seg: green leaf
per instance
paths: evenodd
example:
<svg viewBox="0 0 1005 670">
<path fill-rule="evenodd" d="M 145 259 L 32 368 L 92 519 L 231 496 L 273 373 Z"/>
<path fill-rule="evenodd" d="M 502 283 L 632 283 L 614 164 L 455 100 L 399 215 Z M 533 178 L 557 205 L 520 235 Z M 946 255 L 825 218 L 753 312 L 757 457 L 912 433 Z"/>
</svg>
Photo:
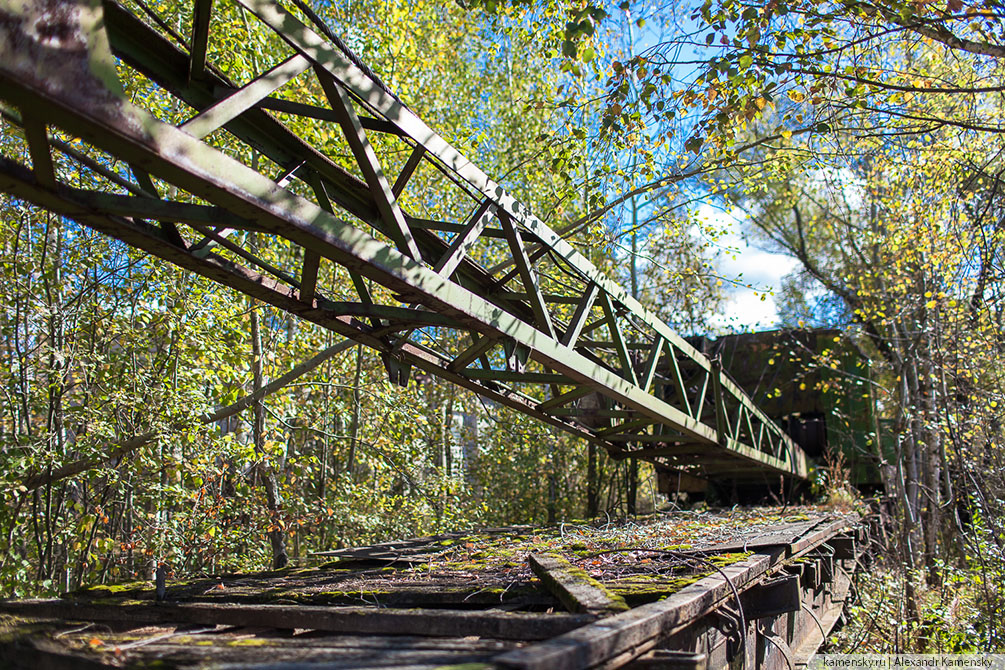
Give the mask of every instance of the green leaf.
<svg viewBox="0 0 1005 670">
<path fill-rule="evenodd" d="M 686 141 L 684 147 L 686 151 L 689 151 L 697 155 L 700 153 L 701 148 L 704 143 L 704 138 L 697 136 L 693 136 Z"/>
</svg>

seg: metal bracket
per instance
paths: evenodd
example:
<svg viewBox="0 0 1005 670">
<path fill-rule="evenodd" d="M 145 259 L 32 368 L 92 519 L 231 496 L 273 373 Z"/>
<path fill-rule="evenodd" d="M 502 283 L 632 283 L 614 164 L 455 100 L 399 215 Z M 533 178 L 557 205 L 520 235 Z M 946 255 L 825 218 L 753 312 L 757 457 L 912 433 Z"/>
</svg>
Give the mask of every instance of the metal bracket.
<svg viewBox="0 0 1005 670">
<path fill-rule="evenodd" d="M 391 383 L 407 388 L 412 366 L 411 363 L 400 357 L 387 353 L 381 353 L 380 357 L 388 374 Z"/>
<path fill-rule="evenodd" d="M 800 608 L 808 613 L 814 621 L 821 632 L 822 639 L 826 639 L 827 633 L 820 619 L 810 606 L 805 603 L 801 603 Z"/>
<path fill-rule="evenodd" d="M 746 631 L 742 630 L 741 618 L 738 612 L 727 605 L 723 605 L 714 613 L 718 620 L 716 627 L 726 638 L 726 652 L 727 662 L 731 663 L 737 655 L 743 651 L 746 639 Z"/>
<path fill-rule="evenodd" d="M 779 615 L 799 610 L 800 597 L 799 580 L 798 576 L 781 576 L 766 581 L 745 591 L 742 595 L 743 609 L 744 613 L 749 620 Z"/>
<path fill-rule="evenodd" d="M 850 535 L 830 539 L 826 542 L 833 550 L 833 557 L 836 559 L 855 559 L 857 556 L 857 550 L 855 537 Z"/>
<path fill-rule="evenodd" d="M 758 630 L 758 635 L 763 639 L 770 642 L 779 650 L 783 657 L 789 670 L 795 670 L 794 667 L 790 649 L 788 645 L 782 637 L 768 630 Z"/>
<path fill-rule="evenodd" d="M 622 667 L 628 670 L 707 670 L 707 655 L 703 653 L 698 653 L 658 649 L 654 649 Z"/>
<path fill-rule="evenodd" d="M 530 348 L 518 342 L 512 338 L 506 338 L 502 339 L 503 348 L 507 363 L 507 367 L 512 371 L 521 372 L 525 370 L 527 361 L 529 360 Z"/>
</svg>

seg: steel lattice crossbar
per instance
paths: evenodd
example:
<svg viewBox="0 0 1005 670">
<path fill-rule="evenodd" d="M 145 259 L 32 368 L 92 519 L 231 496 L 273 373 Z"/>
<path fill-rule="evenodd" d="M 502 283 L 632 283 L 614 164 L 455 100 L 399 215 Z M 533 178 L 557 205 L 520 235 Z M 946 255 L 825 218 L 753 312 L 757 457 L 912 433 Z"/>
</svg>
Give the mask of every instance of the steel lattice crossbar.
<svg viewBox="0 0 1005 670">
<path fill-rule="evenodd" d="M 714 362 L 703 356 L 413 114 L 340 49 L 274 0 L 235 0 L 257 28 L 279 37 L 286 57 L 248 82 L 233 82 L 213 65 L 212 0 L 194 0 L 190 36 L 180 36 L 145 6 L 83 0 L 0 0 L 0 96 L 6 128 L 22 128 L 31 167 L 0 155 L 0 189 L 82 223 L 147 252 L 378 350 L 392 380 L 405 385 L 414 366 L 601 445 L 615 458 L 636 457 L 734 479 L 770 473 L 806 478 L 805 455 Z M 163 103 L 143 108 L 127 101 L 120 80 L 150 82 Z M 435 208 L 406 191 L 416 181 L 437 187 Z M 182 120 L 163 120 L 165 108 L 194 111 Z M 287 91 L 295 79 L 298 89 L 318 92 L 309 102 Z M 295 134 L 291 126 L 315 129 Z"/>
</svg>

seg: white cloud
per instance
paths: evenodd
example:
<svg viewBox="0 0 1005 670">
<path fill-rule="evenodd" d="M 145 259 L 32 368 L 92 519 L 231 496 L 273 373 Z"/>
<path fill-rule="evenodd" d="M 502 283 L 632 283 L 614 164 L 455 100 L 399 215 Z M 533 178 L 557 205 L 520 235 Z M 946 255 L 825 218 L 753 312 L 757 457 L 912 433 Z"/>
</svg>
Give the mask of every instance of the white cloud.
<svg viewBox="0 0 1005 670">
<path fill-rule="evenodd" d="M 722 313 L 713 318 L 713 323 L 727 330 L 768 330 L 778 326 L 779 319 L 775 296 L 764 293 L 780 289 L 782 278 L 796 269 L 798 262 L 789 256 L 770 252 L 750 245 L 741 233 L 744 224 L 736 215 L 718 210 L 708 206 L 701 206 L 699 215 L 717 226 L 728 228 L 729 232 L 718 241 L 722 250 L 717 260 L 717 272 L 726 280 L 736 280 L 738 285 L 727 288 L 728 301 Z"/>
</svg>

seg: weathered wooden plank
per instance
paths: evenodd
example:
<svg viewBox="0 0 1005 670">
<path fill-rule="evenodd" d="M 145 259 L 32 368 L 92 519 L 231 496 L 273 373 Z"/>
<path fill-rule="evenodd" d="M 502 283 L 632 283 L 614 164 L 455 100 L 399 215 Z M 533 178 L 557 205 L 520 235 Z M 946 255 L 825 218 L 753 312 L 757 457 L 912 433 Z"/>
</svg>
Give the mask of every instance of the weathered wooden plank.
<svg viewBox="0 0 1005 670">
<path fill-rule="evenodd" d="M 839 533 L 852 527 L 853 524 L 849 518 L 845 518 L 832 521 L 818 522 L 811 532 L 807 532 L 802 535 L 789 546 L 789 556 L 793 557 L 806 552 L 822 544 L 828 539 Z"/>
<path fill-rule="evenodd" d="M 66 621 L 42 621 L 32 618 L 3 617 L 0 621 L 0 667 L 9 670 L 107 670 L 108 666 L 99 661 L 96 654 L 79 647 L 71 649 L 57 640 L 71 634 L 80 627 L 79 623 Z"/>
<path fill-rule="evenodd" d="M 387 650 L 424 650 L 477 652 L 495 655 L 509 651 L 519 645 L 520 641 L 475 637 L 434 637 L 411 635 L 371 635 L 345 634 L 298 630 L 292 634 L 287 630 L 259 628 L 217 626 L 214 630 L 203 632 L 197 630 L 186 633 L 183 625 L 180 638 L 172 641 L 181 645 L 212 646 L 208 642 L 218 645 L 227 645 L 235 640 L 244 639 L 255 639 L 261 642 L 260 646 L 281 651 L 285 649 L 294 650 L 299 649 L 308 650 L 321 649 L 330 651 L 345 650 L 361 650 L 370 654 Z M 141 633 L 135 628 L 125 628 L 122 632 L 122 637 L 135 639 Z M 162 628 L 146 627 L 154 633 L 174 628 L 168 625 Z M 109 636 L 108 641 L 112 643 L 117 641 L 114 636 Z"/>
<path fill-rule="evenodd" d="M 431 548 L 428 552 L 415 550 L 362 552 L 355 554 L 339 556 L 335 561 L 325 564 L 325 567 L 336 567 L 340 568 L 361 566 L 366 564 L 387 565 L 397 565 L 402 568 L 406 568 L 412 565 L 426 563 L 436 558 L 441 552 L 434 552 Z"/>
<path fill-rule="evenodd" d="M 819 523 L 818 519 L 789 525 L 784 527 L 772 526 L 765 527 L 763 531 L 752 533 L 744 537 L 709 546 L 695 551 L 707 552 L 726 553 L 750 551 L 757 551 L 772 547 L 785 547 L 791 556 L 790 546 Z"/>
<path fill-rule="evenodd" d="M 387 541 L 366 546 L 352 547 L 327 551 L 311 552 L 315 556 L 355 556 L 362 552 L 368 553 L 373 551 L 385 549 L 395 551 L 411 547 L 425 548 L 436 543 L 439 547 L 450 546 L 439 544 L 445 541 L 454 540 L 470 536 L 493 536 L 514 533 L 524 533 L 535 529 L 528 525 L 514 525 L 512 526 L 458 531 L 414 538 L 405 538 Z"/>
<path fill-rule="evenodd" d="M 323 583 L 284 589 L 282 594 L 267 592 L 271 584 L 226 585 L 225 589 L 202 594 L 193 594 L 190 600 L 201 602 L 228 602 L 245 605 L 261 604 L 343 607 L 374 607 L 394 609 L 431 608 L 457 609 L 464 608 L 523 607 L 546 608 L 559 606 L 557 599 L 528 581 L 514 585 L 503 579 L 474 582 L 467 576 L 444 577 L 428 579 L 383 579 L 371 574 L 372 579 L 349 584 L 343 589 L 324 587 Z M 358 571 L 346 570 L 347 578 L 336 583 L 352 582 Z M 177 601 L 184 598 L 176 597 L 169 588 L 168 599 Z"/>
<path fill-rule="evenodd" d="M 19 639 L 9 642 L 0 642 L 0 667 L 12 670 L 37 670 L 41 668 L 48 670 L 108 670 L 109 666 L 85 655 L 83 652 L 70 650 L 50 640 L 39 637 L 35 638 Z"/>
<path fill-rule="evenodd" d="M 726 553 L 748 551 L 759 551 L 772 547 L 784 547 L 789 558 L 805 553 L 822 544 L 838 533 L 850 527 L 850 522 L 846 519 L 822 522 L 818 518 L 808 521 L 765 528 L 764 532 L 748 535 L 747 537 L 698 549 L 680 552 L 685 554 L 691 551 L 705 553 L 712 551 L 719 553 Z"/>
<path fill-rule="evenodd" d="M 0 603 L 0 612 L 35 617 L 87 621 L 124 622 L 137 624 L 178 623 L 218 624 L 287 629 L 303 628 L 338 633 L 416 635 L 436 637 L 460 637 L 472 635 L 496 639 L 541 640 L 557 636 L 595 621 L 595 616 L 580 614 L 550 614 L 495 611 L 436 610 L 434 614 L 418 609 L 379 609 L 371 607 L 325 607 L 302 605 L 252 605 L 216 603 L 177 603 L 109 605 L 63 600 L 24 600 Z"/>
<path fill-rule="evenodd" d="M 549 591 L 554 595 L 572 612 L 580 613 L 605 614 L 626 611 L 628 607 L 623 598 L 612 593 L 600 583 L 562 557 L 551 554 L 537 554 L 533 553 L 528 556 L 528 561 L 533 571 Z"/>
<path fill-rule="evenodd" d="M 267 668 L 279 670 L 301 670 L 323 668 L 385 668 L 427 670 L 444 667 L 491 668 L 489 662 L 493 656 L 515 647 L 519 642 L 466 637 L 438 638 L 398 635 L 368 636 L 321 633 L 314 631 L 292 632 L 266 628 L 211 626 L 194 629 L 186 625 L 141 626 L 96 624 L 81 626 L 79 622 L 41 623 L 25 621 L 6 627 L 0 645 L 0 667 L 33 670 L 52 668 L 72 670 L 119 667 L 138 668 L 156 667 L 164 670 L 200 668 Z"/>
<path fill-rule="evenodd" d="M 626 655 L 630 658 L 642 654 L 655 646 L 661 637 L 669 635 L 687 625 L 696 618 L 714 609 L 721 601 L 732 596 L 734 587 L 740 590 L 768 570 L 778 559 L 782 552 L 759 553 L 746 560 L 722 569 L 732 586 L 718 573 L 702 579 L 664 600 L 648 604 L 596 622 L 555 638 L 503 654 L 495 658 L 494 662 L 501 667 L 528 670 L 579 670 L 602 664 L 612 658 Z"/>
<path fill-rule="evenodd" d="M 142 646 L 124 650 L 130 667 L 177 668 L 187 670 L 192 668 L 230 670 L 249 668 L 276 670 L 356 670 L 366 668 L 432 670 L 439 668 L 491 668 L 488 664 L 494 654 L 491 650 L 442 648 L 411 645 L 389 644 L 380 646 L 360 647 L 341 645 L 327 646 L 324 637 L 316 640 L 322 644 L 305 645 L 296 640 L 287 640 L 276 636 L 260 635 L 239 637 L 199 636 L 182 636 L 174 640 L 152 642 Z"/>
</svg>

